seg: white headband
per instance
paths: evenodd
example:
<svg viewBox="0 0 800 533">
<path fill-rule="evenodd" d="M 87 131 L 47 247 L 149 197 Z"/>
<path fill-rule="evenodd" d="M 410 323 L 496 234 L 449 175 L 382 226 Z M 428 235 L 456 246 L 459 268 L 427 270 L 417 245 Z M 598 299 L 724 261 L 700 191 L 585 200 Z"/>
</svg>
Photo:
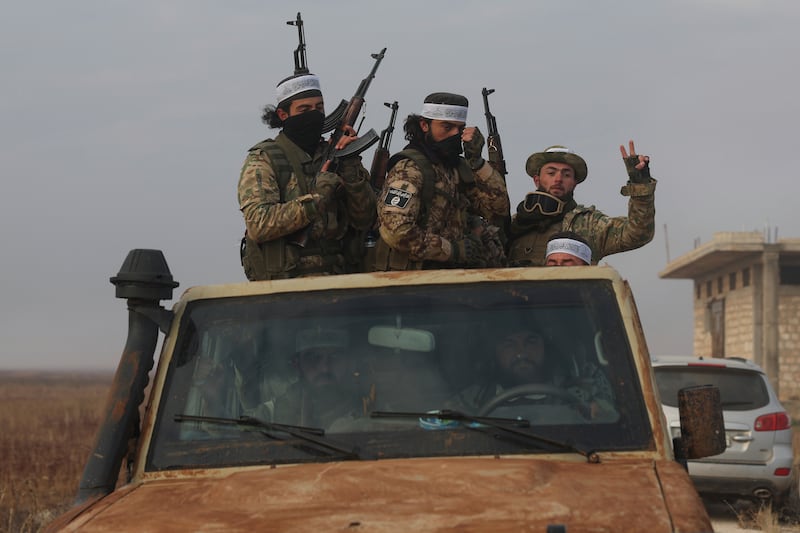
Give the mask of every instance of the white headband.
<svg viewBox="0 0 800 533">
<path fill-rule="evenodd" d="M 589 246 L 579 241 L 567 238 L 563 238 L 559 239 L 553 239 L 547 243 L 545 259 L 553 253 L 567 253 L 582 260 L 587 264 L 591 264 L 591 250 Z"/>
<path fill-rule="evenodd" d="M 443 104 L 424 103 L 422 109 L 421 116 L 426 118 L 440 120 L 454 121 L 466 123 L 468 108 L 464 106 Z"/>
<path fill-rule="evenodd" d="M 319 79 L 316 75 L 309 74 L 291 78 L 279 84 L 276 88 L 276 94 L 278 106 L 288 98 L 305 91 L 312 90 L 321 91 Z"/>
</svg>

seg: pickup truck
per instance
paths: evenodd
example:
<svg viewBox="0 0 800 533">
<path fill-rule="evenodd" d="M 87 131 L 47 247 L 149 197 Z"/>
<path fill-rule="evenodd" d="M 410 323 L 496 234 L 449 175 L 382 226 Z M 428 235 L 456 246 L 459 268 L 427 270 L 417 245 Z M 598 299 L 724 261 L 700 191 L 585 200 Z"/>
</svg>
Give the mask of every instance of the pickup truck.
<svg viewBox="0 0 800 533">
<path fill-rule="evenodd" d="M 681 436 L 673 442 L 664 420 L 645 339 L 629 285 L 609 266 L 515 268 L 371 273 L 191 287 L 167 310 L 159 302 L 171 299 L 175 283 L 161 250 L 131 250 L 113 281 L 117 297 L 127 300 L 129 333 L 112 386 L 106 412 L 81 479 L 74 507 L 49 525 L 48 531 L 371 531 L 711 532 L 709 517 L 685 469 L 685 460 L 718 454 L 725 445 L 717 390 L 682 390 Z M 503 382 L 498 345 L 513 328 L 527 330 L 525 342 L 535 344 L 544 362 L 537 378 Z M 511 348 L 511 363 L 522 361 L 524 350 Z"/>
</svg>

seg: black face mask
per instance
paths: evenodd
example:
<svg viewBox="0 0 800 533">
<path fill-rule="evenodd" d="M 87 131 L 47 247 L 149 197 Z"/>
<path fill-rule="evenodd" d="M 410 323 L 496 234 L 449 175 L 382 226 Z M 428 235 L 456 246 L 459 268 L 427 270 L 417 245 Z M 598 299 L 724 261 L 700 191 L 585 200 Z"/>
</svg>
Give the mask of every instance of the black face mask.
<svg viewBox="0 0 800 533">
<path fill-rule="evenodd" d="M 325 117 L 322 112 L 315 110 L 311 110 L 285 119 L 283 126 L 283 132 L 290 140 L 296 144 L 308 154 L 313 156 L 320 142 Z"/>
<path fill-rule="evenodd" d="M 453 135 L 443 140 L 436 142 L 432 141 L 429 132 L 426 136 L 427 143 L 431 149 L 441 160 L 446 166 L 453 167 L 457 165 L 459 156 L 462 152 L 462 143 L 460 134 Z"/>
</svg>

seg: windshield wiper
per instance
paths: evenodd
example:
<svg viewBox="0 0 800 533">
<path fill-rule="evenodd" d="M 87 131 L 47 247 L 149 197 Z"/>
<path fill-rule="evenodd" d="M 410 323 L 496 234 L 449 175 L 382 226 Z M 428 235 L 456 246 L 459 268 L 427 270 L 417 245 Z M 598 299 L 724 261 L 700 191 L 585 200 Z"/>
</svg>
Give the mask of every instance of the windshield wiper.
<svg viewBox="0 0 800 533">
<path fill-rule="evenodd" d="M 481 429 L 481 426 L 487 426 L 504 431 L 512 435 L 520 437 L 526 440 L 548 445 L 567 451 L 577 453 L 587 458 L 588 463 L 599 463 L 599 457 L 596 452 L 583 450 L 569 443 L 550 439 L 546 437 L 517 429 L 518 428 L 530 428 L 529 420 L 518 418 L 508 418 L 475 416 L 455 410 L 444 409 L 430 412 L 406 412 L 374 411 L 369 414 L 374 418 L 419 418 L 449 420 L 470 423 L 463 427 L 471 429 Z"/>
<path fill-rule="evenodd" d="M 342 454 L 348 458 L 360 459 L 356 450 L 344 448 L 320 437 L 324 437 L 325 431 L 319 428 L 292 425 L 268 422 L 255 417 L 247 416 L 242 416 L 238 418 L 232 418 L 179 414 L 175 414 L 174 421 L 179 422 L 188 421 L 261 428 L 265 434 L 273 438 L 272 432 L 282 432 L 298 439 Z"/>
</svg>

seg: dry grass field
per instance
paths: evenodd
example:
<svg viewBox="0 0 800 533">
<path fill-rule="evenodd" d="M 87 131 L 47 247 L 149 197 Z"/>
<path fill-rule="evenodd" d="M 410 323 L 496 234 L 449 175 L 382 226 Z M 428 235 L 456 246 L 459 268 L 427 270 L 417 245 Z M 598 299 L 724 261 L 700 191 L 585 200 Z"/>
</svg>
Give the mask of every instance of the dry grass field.
<svg viewBox="0 0 800 533">
<path fill-rule="evenodd" d="M 84 464 L 91 450 L 113 376 L 113 372 L 97 373 L 57 373 L 10 371 L 0 371 L 0 532 L 26 533 L 38 531 L 55 517 L 69 507 L 76 493 Z"/>
<path fill-rule="evenodd" d="M 0 532 L 26 533 L 37 532 L 59 514 L 69 508 L 76 493 L 85 462 L 94 443 L 94 436 L 104 408 L 113 373 L 63 373 L 0 371 Z M 793 526 L 767 526 L 775 521 L 775 515 L 766 516 L 741 513 L 739 517 L 740 523 L 755 524 L 761 531 L 799 531 Z M 795 433 L 796 449 L 800 451 L 800 427 Z"/>
</svg>

